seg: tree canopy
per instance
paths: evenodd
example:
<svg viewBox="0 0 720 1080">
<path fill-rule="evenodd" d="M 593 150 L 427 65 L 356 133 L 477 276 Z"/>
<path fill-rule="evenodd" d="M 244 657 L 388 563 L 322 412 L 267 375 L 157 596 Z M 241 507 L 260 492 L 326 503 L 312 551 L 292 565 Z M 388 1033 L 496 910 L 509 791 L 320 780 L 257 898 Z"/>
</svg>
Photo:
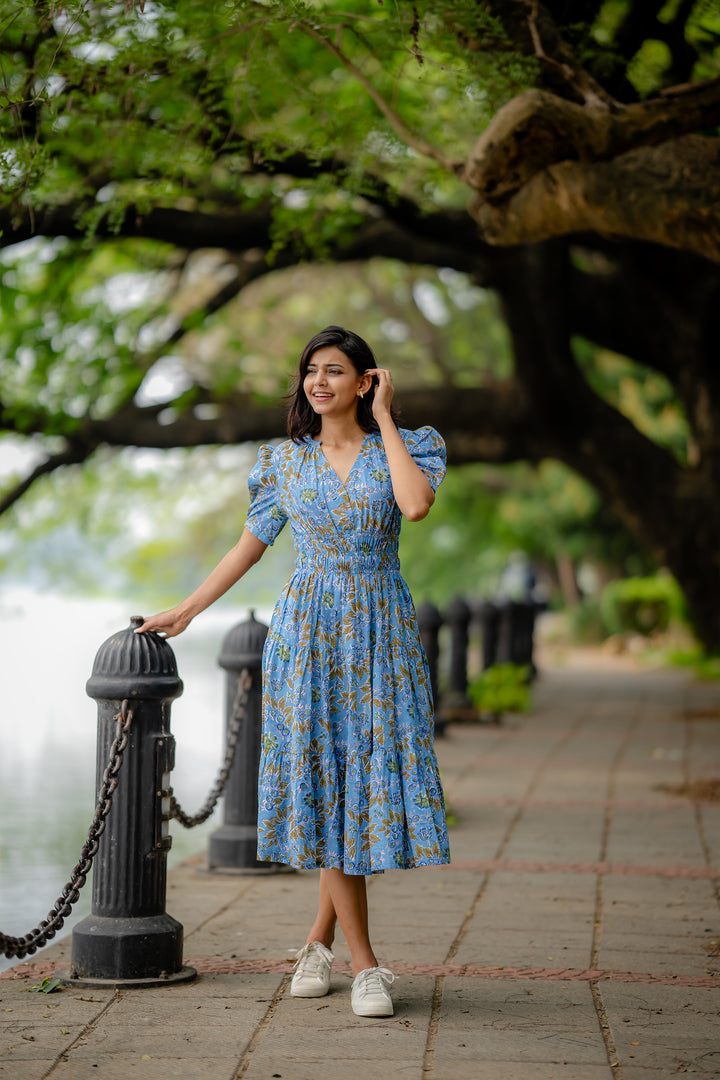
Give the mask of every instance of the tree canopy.
<svg viewBox="0 0 720 1080">
<path fill-rule="evenodd" d="M 3 273 L 0 370 L 2 430 L 38 444 L 37 463 L 8 490 L 1 507 L 10 508 L 41 474 L 88 459 L 100 447 L 222 444 L 278 436 L 284 428 L 276 391 L 309 320 L 275 317 L 290 307 L 258 283 L 291 280 L 296 268 L 316 268 L 326 289 L 328 267 L 360 266 L 382 312 L 381 341 L 399 347 L 397 326 L 417 317 L 390 313 L 392 271 L 421 311 L 404 347 L 403 420 L 408 426 L 432 422 L 445 434 L 452 463 L 560 460 L 582 474 L 653 555 L 677 574 L 703 640 L 720 645 L 720 620 L 709 598 L 720 581 L 716 363 L 720 246 L 720 14 L 712 0 L 468 0 L 406 3 L 375 0 L 176 2 L 21 4 L 3 0 L 0 48 L 0 219 Z M 670 440 L 639 418 L 630 385 L 646 390 L 654 378 L 662 404 L 679 418 Z M 472 289 L 498 297 L 508 331 L 487 360 L 482 309 Z M 442 315 L 420 321 L 433 296 L 467 321 L 466 346 L 442 338 Z M 172 357 L 183 373 L 165 400 L 148 400 L 148 378 Z M 340 298 L 330 321 L 352 322 L 353 313 Z M 607 356 L 626 357 L 623 379 L 613 375 Z M 264 310 L 241 301 L 262 295 Z"/>
</svg>

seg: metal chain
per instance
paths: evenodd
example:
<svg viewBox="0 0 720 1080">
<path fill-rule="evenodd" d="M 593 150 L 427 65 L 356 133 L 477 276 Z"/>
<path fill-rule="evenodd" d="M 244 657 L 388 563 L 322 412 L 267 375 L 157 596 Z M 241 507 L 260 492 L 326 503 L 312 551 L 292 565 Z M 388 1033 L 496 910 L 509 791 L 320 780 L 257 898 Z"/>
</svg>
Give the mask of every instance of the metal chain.
<svg viewBox="0 0 720 1080">
<path fill-rule="evenodd" d="M 170 800 L 170 817 L 176 819 L 186 828 L 191 828 L 203 823 L 211 816 L 225 788 L 234 760 L 240 733 L 245 722 L 249 692 L 252 685 L 252 678 L 248 669 L 244 668 L 240 674 L 236 696 L 228 726 L 225 756 L 214 785 L 201 809 L 193 816 L 186 814 L 176 799 L 171 788 L 169 792 Z"/>
<path fill-rule="evenodd" d="M 64 924 L 79 896 L 80 891 L 85 884 L 99 846 L 99 839 L 104 831 L 107 817 L 111 808 L 113 794 L 118 784 L 118 776 L 128 741 L 128 732 L 134 716 L 128 708 L 129 703 L 127 699 L 122 702 L 121 709 L 113 718 L 116 722 L 116 734 L 110 750 L 109 761 L 104 773 L 92 822 L 77 863 L 70 875 L 70 880 L 64 887 L 60 896 L 46 918 L 33 930 L 20 938 L 0 933 L 0 954 L 9 958 L 16 957 L 21 959 L 46 944 Z"/>
</svg>

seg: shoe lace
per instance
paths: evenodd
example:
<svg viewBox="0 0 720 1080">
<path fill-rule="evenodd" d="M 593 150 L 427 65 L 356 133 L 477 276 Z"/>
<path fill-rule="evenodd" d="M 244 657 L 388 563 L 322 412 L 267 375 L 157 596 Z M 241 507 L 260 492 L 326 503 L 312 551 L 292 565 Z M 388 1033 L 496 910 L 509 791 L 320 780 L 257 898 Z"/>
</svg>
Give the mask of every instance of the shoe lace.
<svg viewBox="0 0 720 1080">
<path fill-rule="evenodd" d="M 296 955 L 294 969 L 300 977 L 310 976 L 311 977 L 320 977 L 328 962 L 324 955 L 314 942 L 305 945 Z"/>
<path fill-rule="evenodd" d="M 363 973 L 363 977 L 359 984 L 357 990 L 360 996 L 385 992 L 395 982 L 395 976 L 389 969 L 379 967 L 370 969 Z"/>
</svg>

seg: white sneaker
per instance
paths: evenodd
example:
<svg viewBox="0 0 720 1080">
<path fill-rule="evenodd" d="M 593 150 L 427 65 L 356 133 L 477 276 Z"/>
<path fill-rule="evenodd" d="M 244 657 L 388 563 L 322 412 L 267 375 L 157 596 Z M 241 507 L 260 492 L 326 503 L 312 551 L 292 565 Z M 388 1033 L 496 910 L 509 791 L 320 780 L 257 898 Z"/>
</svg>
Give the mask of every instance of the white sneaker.
<svg viewBox="0 0 720 1080">
<path fill-rule="evenodd" d="M 395 980 L 393 973 L 386 968 L 376 967 L 363 970 L 355 978 L 352 985 L 351 998 L 352 1009 L 356 1015 L 370 1017 L 393 1016 L 393 1003 L 389 992 L 389 988 Z"/>
<path fill-rule="evenodd" d="M 296 954 L 295 965 L 295 971 L 291 984 L 291 996 L 306 998 L 325 996 L 329 991 L 331 969 L 334 958 L 334 953 L 320 942 L 316 941 L 308 943 Z"/>
</svg>

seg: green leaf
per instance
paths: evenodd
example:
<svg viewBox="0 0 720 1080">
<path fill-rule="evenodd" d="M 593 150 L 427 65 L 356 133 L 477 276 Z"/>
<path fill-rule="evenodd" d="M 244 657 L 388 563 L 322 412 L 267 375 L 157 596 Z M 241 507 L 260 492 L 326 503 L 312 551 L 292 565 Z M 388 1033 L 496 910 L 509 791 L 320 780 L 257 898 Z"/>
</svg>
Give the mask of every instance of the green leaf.
<svg viewBox="0 0 720 1080">
<path fill-rule="evenodd" d="M 60 978 L 51 978 L 47 975 L 38 986 L 28 987 L 28 992 L 41 993 L 48 994 L 54 992 L 59 992 L 63 990 L 62 981 Z"/>
</svg>

